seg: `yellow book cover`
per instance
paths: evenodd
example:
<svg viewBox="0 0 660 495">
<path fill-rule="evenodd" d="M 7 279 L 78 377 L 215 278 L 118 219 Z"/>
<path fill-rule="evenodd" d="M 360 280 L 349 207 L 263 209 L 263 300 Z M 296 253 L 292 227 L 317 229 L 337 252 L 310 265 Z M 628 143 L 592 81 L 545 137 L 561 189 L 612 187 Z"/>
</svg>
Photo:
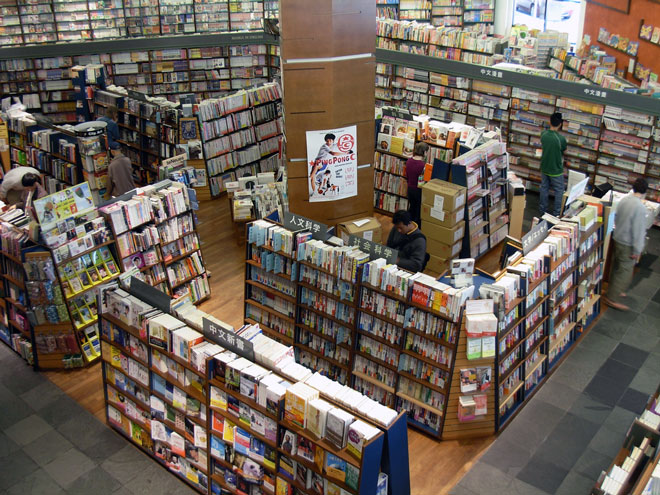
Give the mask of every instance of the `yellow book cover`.
<svg viewBox="0 0 660 495">
<path fill-rule="evenodd" d="M 306 400 L 296 394 L 289 389 L 287 389 L 285 396 L 285 419 L 290 422 L 303 428 L 306 428 L 306 419 L 305 414 L 307 406 Z"/>
<path fill-rule="evenodd" d="M 403 155 L 404 142 L 404 138 L 402 137 L 396 136 L 392 136 L 390 142 L 390 152 L 396 154 Z"/>
</svg>

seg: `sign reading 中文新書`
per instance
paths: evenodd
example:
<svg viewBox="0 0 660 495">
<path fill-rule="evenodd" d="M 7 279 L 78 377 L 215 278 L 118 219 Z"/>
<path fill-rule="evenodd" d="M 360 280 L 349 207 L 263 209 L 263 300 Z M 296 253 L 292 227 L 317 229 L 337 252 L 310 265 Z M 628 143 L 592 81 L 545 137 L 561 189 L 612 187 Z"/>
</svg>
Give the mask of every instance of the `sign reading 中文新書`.
<svg viewBox="0 0 660 495">
<path fill-rule="evenodd" d="M 254 351 L 254 347 L 252 342 L 226 329 L 219 326 L 206 318 L 203 318 L 203 332 L 204 336 L 228 350 L 253 362 L 255 361 Z"/>
</svg>

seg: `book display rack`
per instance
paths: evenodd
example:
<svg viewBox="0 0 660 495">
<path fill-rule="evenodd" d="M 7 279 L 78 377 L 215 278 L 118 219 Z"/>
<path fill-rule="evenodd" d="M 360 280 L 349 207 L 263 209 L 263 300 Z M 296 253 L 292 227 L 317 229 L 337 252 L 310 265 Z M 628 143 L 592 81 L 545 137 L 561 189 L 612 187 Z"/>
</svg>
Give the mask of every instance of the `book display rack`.
<svg viewBox="0 0 660 495">
<path fill-rule="evenodd" d="M 187 187 L 181 183 L 167 180 L 154 185 L 141 188 L 139 195 L 127 194 L 106 204 L 98 209 L 106 219 L 112 231 L 112 237 L 122 272 L 137 270 L 136 277 L 166 294 L 176 298 L 188 294 L 193 304 L 199 304 L 210 297 L 210 289 L 200 247 L 200 241 Z"/>
<path fill-rule="evenodd" d="M 600 313 L 600 297 L 603 262 L 603 223 L 598 217 L 596 205 L 588 205 L 575 216 L 564 219 L 550 229 L 537 246 L 527 246 L 510 257 L 506 268 L 498 273 L 493 283 L 481 285 L 479 290 L 482 297 L 495 299 L 498 307 L 498 325 L 496 347 L 496 402 L 498 410 L 496 429 L 502 429 L 545 381 L 549 373 L 554 371 L 575 343 L 591 329 Z"/>
<path fill-rule="evenodd" d="M 491 1 L 451 0 L 378 0 L 377 5 L 378 18 L 406 21 L 416 21 L 430 23 L 434 26 L 457 27 L 467 29 L 473 29 L 483 32 L 493 33 L 495 3 Z"/>
<path fill-rule="evenodd" d="M 409 423 L 434 436 L 441 437 L 454 362 L 460 318 L 460 302 L 467 291 L 454 289 L 420 273 L 415 275 L 385 264 L 385 258 L 370 262 L 370 256 L 356 247 L 335 247 L 322 241 L 311 239 L 312 233 L 305 229 L 295 232 L 261 219 L 247 226 L 245 323 L 259 323 L 265 333 L 295 349 L 297 362 L 308 365 L 399 412 L 407 411 Z M 376 245 L 385 257 L 388 248 Z"/>
<path fill-rule="evenodd" d="M 634 495 L 641 495 L 645 493 L 652 493 L 653 487 L 657 486 L 659 475 L 658 462 L 660 458 L 658 450 L 658 444 L 660 440 L 660 409 L 658 401 L 660 393 L 660 388 L 650 398 L 642 414 L 633 421 L 626 435 L 623 446 L 607 470 L 602 472 L 590 493 L 592 495 L 616 495 L 627 493 Z"/>
<path fill-rule="evenodd" d="M 341 405 L 335 397 L 340 385 L 294 362 L 292 349 L 267 338 L 256 325 L 247 325 L 238 331 L 185 303 L 170 306 L 169 298 L 133 281 L 128 293 L 118 288 L 108 287 L 103 294 L 102 318 L 103 374 L 108 423 L 148 454 L 200 493 L 227 494 L 324 493 L 376 495 L 378 484 L 390 482 L 393 489 L 409 490 L 405 420 L 394 412 L 358 394 Z M 358 411 L 357 404 L 370 407 Z"/>
<path fill-rule="evenodd" d="M 94 113 L 99 116 L 107 114 L 110 108 L 116 108 L 118 112 L 119 140 L 123 154 L 131 160 L 135 175 L 141 184 L 151 184 L 158 178 L 158 167 L 162 161 L 175 155 L 175 150 L 179 140 L 179 124 L 180 112 L 168 104 L 150 103 L 145 96 L 137 93 L 130 93 L 136 97 L 130 97 L 105 90 L 94 90 Z"/>
<path fill-rule="evenodd" d="M 114 0 L 107 2 L 95 0 L 40 0 L 33 2 L 21 0 L 9 0 L 3 3 L 0 37 L 3 46 L 70 41 L 102 40 L 122 38 L 210 32 L 260 30 L 262 18 L 277 18 L 277 2 L 267 1 L 216 0 L 211 2 L 196 0 L 179 1 L 165 0 Z"/>
<path fill-rule="evenodd" d="M 243 176 L 255 176 L 259 173 L 276 171 L 280 166 L 283 134 L 282 105 L 282 93 L 278 83 L 267 83 L 260 86 L 236 92 L 221 98 L 206 100 L 199 103 L 198 119 L 201 132 L 202 150 L 206 164 L 212 198 L 216 197 L 226 190 L 226 183 L 235 181 Z"/>
<path fill-rule="evenodd" d="M 563 96 L 559 90 L 555 93 L 546 90 L 530 89 L 503 82 L 482 84 L 482 77 L 464 77 L 449 73 L 432 72 L 430 59 L 426 71 L 420 63 L 426 58 L 414 57 L 414 70 L 404 64 L 378 63 L 380 78 L 376 89 L 377 105 L 397 104 L 417 114 L 425 114 L 436 119 L 501 129 L 510 155 L 510 169 L 525 181 L 528 188 L 536 188 L 540 183 L 540 136 L 543 126 L 548 126 L 549 117 L 554 111 L 562 112 L 565 122 L 562 134 L 567 138 L 568 148 L 565 154 L 565 168 L 588 174 L 591 184 L 610 182 L 617 191 L 627 192 L 637 177 L 644 176 L 650 183 L 649 198 L 655 201 L 660 199 L 660 180 L 656 139 L 659 135 L 657 116 L 617 105 L 605 104 Z M 418 86 L 415 93 L 418 102 L 408 103 L 410 90 L 404 88 L 401 100 L 394 100 L 391 95 L 410 84 L 418 84 L 418 80 L 428 80 L 428 106 L 421 106 Z M 599 94 L 608 96 L 608 91 L 597 90 Z M 499 78 L 500 71 L 488 69 Z M 397 54 L 398 59 L 405 60 L 405 54 Z M 450 84 L 433 83 L 444 79 Z M 396 79 L 385 74 L 399 74 Z M 392 86 L 385 87 L 388 80 Z M 643 103 L 644 97 L 637 97 Z"/>
<path fill-rule="evenodd" d="M 50 194 L 79 183 L 81 170 L 76 135 L 71 130 L 46 123 L 39 119 L 39 123 L 26 114 L 20 117 L 12 117 L 7 120 L 9 133 L 10 157 L 12 167 L 23 166 L 30 166 L 40 171 L 44 176 L 42 181 L 44 189 Z"/>
<path fill-rule="evenodd" d="M 405 163 L 409 157 L 378 149 L 375 153 L 374 160 L 374 209 L 380 213 L 391 215 L 398 210 L 408 208 L 407 189 L 407 180 L 405 176 Z"/>
</svg>

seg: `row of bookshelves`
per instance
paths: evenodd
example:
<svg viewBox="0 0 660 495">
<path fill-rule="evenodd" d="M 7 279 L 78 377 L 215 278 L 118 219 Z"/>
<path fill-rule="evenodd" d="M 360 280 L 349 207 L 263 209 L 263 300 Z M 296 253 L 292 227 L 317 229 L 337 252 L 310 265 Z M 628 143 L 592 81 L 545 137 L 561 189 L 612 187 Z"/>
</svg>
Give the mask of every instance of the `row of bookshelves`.
<svg viewBox="0 0 660 495">
<path fill-rule="evenodd" d="M 262 30 L 262 19 L 277 19 L 279 14 L 279 3 L 272 1 L 256 1 L 218 0 L 211 3 L 191 0 L 161 0 L 115 0 L 104 2 L 94 0 L 42 1 L 38 3 L 28 3 L 16 0 L 11 0 L 2 4 L 0 27 L 0 40 L 4 46 L 121 38 L 230 31 Z"/>
<path fill-rule="evenodd" d="M 540 135 L 543 128 L 548 126 L 549 117 L 554 111 L 562 112 L 565 122 L 562 132 L 569 143 L 565 155 L 565 167 L 588 175 L 591 183 L 611 182 L 616 190 L 628 192 L 631 182 L 641 175 L 650 182 L 651 199 L 659 199 L 660 173 L 657 141 L 660 137 L 660 128 L 655 116 L 611 105 L 597 104 L 573 98 L 452 75 L 388 64 L 377 64 L 377 73 L 381 78 L 380 86 L 376 88 L 377 106 L 393 105 L 407 110 L 416 115 L 425 115 L 440 122 L 452 122 L 484 127 L 488 130 L 499 129 L 506 142 L 510 157 L 510 169 L 530 183 L 540 183 Z M 446 132 L 438 137 L 441 144 L 446 142 Z"/>
<path fill-rule="evenodd" d="M 138 291 L 132 284 L 128 293 L 118 287 L 103 293 L 102 334 L 103 371 L 108 423 L 200 493 L 289 493 L 295 490 L 305 493 L 383 494 L 387 488 L 409 490 L 406 429 L 396 413 L 355 392 L 348 398 L 339 384 L 294 362 L 292 348 L 277 343 L 261 332 L 257 325 L 247 325 L 237 330 L 179 300 L 174 304 L 155 296 L 156 306 L 143 301 L 154 295 L 151 288 Z M 383 456 L 395 462 L 387 473 L 378 473 Z M 405 452 L 383 451 L 386 444 L 390 448 L 395 445 Z"/>
<path fill-rule="evenodd" d="M 493 28 L 495 3 L 490 1 L 483 1 L 431 0 L 424 1 L 410 0 L 378 0 L 377 5 L 378 18 L 383 19 L 404 20 L 430 22 L 433 26 L 454 26 L 468 29 L 476 23 L 487 23 L 491 32 Z"/>
</svg>

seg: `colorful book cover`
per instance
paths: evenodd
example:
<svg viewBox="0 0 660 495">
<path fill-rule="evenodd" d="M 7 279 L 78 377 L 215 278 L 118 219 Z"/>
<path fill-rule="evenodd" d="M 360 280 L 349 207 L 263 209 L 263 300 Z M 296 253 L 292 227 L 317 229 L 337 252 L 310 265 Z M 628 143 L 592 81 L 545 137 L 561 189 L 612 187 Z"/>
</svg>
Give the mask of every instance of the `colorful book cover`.
<svg viewBox="0 0 660 495">
<path fill-rule="evenodd" d="M 328 477 L 341 482 L 345 482 L 346 476 L 347 465 L 346 461 L 340 458 L 329 452 L 327 452 L 325 462 L 325 472 Z"/>
</svg>

